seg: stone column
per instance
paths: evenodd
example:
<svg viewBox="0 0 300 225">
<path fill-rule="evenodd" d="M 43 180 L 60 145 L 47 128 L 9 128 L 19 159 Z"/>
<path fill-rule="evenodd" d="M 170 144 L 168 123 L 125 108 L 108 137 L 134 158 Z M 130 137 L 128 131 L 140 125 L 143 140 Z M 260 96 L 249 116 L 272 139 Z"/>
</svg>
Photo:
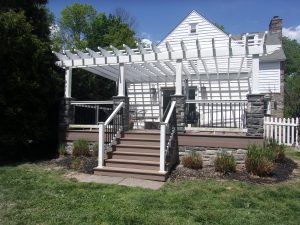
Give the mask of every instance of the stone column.
<svg viewBox="0 0 300 225">
<path fill-rule="evenodd" d="M 60 105 L 59 114 L 59 143 L 62 144 L 65 142 L 66 136 L 66 132 L 70 124 L 72 124 L 74 121 L 74 111 L 72 106 L 71 105 L 71 101 L 75 100 L 72 98 L 63 98 L 61 101 Z"/>
<path fill-rule="evenodd" d="M 185 131 L 185 106 L 186 96 L 182 95 L 175 95 L 171 96 L 171 98 L 172 101 L 176 101 L 176 112 L 177 128 L 177 132 L 180 133 L 184 133 Z"/>
<path fill-rule="evenodd" d="M 248 94 L 247 97 L 248 102 L 246 114 L 246 116 L 247 136 L 259 136 L 263 137 L 264 131 L 264 119 L 265 103 L 264 95 L 262 94 Z"/>
<path fill-rule="evenodd" d="M 114 109 L 118 106 L 120 102 L 124 102 L 125 104 L 123 110 L 123 117 L 124 127 L 123 131 L 128 131 L 129 129 L 129 98 L 126 96 L 114 96 L 113 99 L 113 107 Z"/>
</svg>

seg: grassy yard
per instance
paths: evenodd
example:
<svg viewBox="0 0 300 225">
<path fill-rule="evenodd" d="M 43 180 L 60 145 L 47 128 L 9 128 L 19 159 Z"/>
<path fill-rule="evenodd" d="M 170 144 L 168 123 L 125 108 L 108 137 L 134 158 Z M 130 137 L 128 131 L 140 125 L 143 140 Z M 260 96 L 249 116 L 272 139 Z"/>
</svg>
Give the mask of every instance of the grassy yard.
<svg viewBox="0 0 300 225">
<path fill-rule="evenodd" d="M 265 224 L 300 224 L 300 180 L 296 181 L 273 185 L 261 185 L 247 184 L 235 181 L 227 181 L 207 180 L 179 182 L 166 184 L 162 189 L 158 191 L 112 185 L 104 185 L 80 183 L 63 178 L 64 170 L 50 170 L 36 164 L 23 164 L 18 166 L 6 166 L 0 167 L 0 224 L 6 225 L 13 224 L 96 224 L 136 224 L 140 225 L 145 224 L 182 224 L 186 225 L 191 224 Z M 294 157 L 300 157 L 300 153 L 296 154 L 292 153 Z"/>
</svg>

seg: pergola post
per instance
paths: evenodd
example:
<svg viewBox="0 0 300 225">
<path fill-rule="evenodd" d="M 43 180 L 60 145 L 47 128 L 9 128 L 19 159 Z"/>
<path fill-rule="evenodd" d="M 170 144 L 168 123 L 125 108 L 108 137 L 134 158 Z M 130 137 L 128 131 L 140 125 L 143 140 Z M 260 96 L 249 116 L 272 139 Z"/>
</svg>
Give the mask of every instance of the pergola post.
<svg viewBox="0 0 300 225">
<path fill-rule="evenodd" d="M 118 97 L 124 97 L 125 95 L 125 76 L 124 63 L 120 63 L 119 66 L 119 73 L 120 71 L 118 82 Z"/>
<path fill-rule="evenodd" d="M 176 62 L 176 74 L 175 91 L 175 95 L 171 96 L 171 100 L 174 101 L 176 101 L 176 112 L 177 130 L 179 132 L 185 132 L 185 105 L 186 97 L 183 95 L 182 90 L 182 59 L 178 59 Z"/>
<path fill-rule="evenodd" d="M 180 95 L 181 97 L 182 93 L 182 59 L 178 59 L 176 62 L 176 80 L 175 95 Z"/>
<path fill-rule="evenodd" d="M 265 101 L 264 94 L 260 94 L 259 91 L 259 56 L 260 55 L 256 54 L 252 56 L 252 87 L 251 94 L 247 95 L 248 104 L 246 114 L 247 122 L 246 120 L 247 132 L 247 136 L 260 136 L 262 137 L 264 133 L 264 121 L 265 105 Z"/>
<path fill-rule="evenodd" d="M 259 94 L 259 87 L 258 89 L 259 83 L 259 55 L 255 54 L 257 55 L 253 55 L 252 60 L 252 89 L 251 94 Z"/>
<path fill-rule="evenodd" d="M 72 68 L 68 67 L 65 71 L 65 84 L 64 97 L 61 102 L 60 106 L 60 110 L 59 129 L 59 140 L 60 144 L 64 144 L 66 132 L 69 126 L 72 122 L 74 118 L 74 114 L 71 103 L 73 99 L 72 99 L 71 95 L 72 81 Z"/>
<path fill-rule="evenodd" d="M 118 89 L 118 95 L 113 97 L 114 107 L 115 109 L 119 104 L 120 102 L 124 102 L 123 115 L 123 125 L 124 123 L 123 131 L 127 131 L 128 130 L 129 120 L 129 99 L 126 95 L 125 88 L 126 88 L 125 83 L 125 72 L 124 63 L 120 63 L 119 66 L 119 70 Z"/>
<path fill-rule="evenodd" d="M 71 94 L 72 82 L 72 68 L 66 68 L 65 73 L 65 93 L 64 97 L 67 98 L 71 98 Z"/>
</svg>

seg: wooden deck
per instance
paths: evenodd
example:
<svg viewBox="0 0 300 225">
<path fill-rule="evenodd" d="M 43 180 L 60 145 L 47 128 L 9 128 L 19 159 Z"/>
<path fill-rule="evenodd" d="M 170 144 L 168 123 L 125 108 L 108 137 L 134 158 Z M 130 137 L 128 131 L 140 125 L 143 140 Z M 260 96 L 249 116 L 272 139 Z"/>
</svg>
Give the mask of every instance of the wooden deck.
<svg viewBox="0 0 300 225">
<path fill-rule="evenodd" d="M 263 145 L 263 137 L 254 137 L 246 136 L 242 133 L 220 133 L 198 132 L 199 133 L 191 132 L 186 132 L 186 133 L 178 135 L 179 146 L 189 146 L 221 148 L 245 149 L 249 144 L 258 144 Z M 94 142 L 98 142 L 98 130 L 69 130 L 66 135 L 66 141 L 72 141 L 80 139 L 84 139 L 88 141 Z"/>
</svg>

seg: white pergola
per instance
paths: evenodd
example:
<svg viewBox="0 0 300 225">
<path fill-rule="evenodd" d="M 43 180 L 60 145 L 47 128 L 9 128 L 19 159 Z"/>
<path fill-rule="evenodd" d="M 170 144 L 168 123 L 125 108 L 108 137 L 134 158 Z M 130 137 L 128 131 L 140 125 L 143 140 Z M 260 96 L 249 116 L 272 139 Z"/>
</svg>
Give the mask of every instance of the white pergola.
<svg viewBox="0 0 300 225">
<path fill-rule="evenodd" d="M 231 35 L 227 40 L 222 40 L 212 39 L 208 42 L 202 43 L 198 40 L 188 42 L 180 41 L 181 48 L 174 50 L 170 43 L 166 41 L 166 47 L 163 51 L 154 44 L 149 48 L 144 48 L 141 44 L 137 44 L 137 49 L 132 49 L 125 44 L 123 49 L 118 49 L 112 45 L 109 50 L 99 47 L 97 52 L 87 48 L 85 51 L 74 49 L 73 51 L 67 50 L 60 52 L 53 52 L 59 60 L 57 64 L 65 69 L 65 98 L 71 98 L 71 90 L 72 68 L 81 68 L 101 76 L 118 82 L 118 96 L 125 96 L 125 82 L 130 83 L 157 82 L 175 82 L 175 95 L 182 95 L 182 86 L 183 79 L 204 81 L 217 80 L 238 80 L 251 78 L 252 86 L 251 93 L 258 93 L 259 60 L 259 56 L 271 54 L 276 50 L 280 48 L 280 45 L 266 45 L 267 31 L 263 38 L 254 41 L 247 38 L 242 42 L 231 39 Z"/>
</svg>

